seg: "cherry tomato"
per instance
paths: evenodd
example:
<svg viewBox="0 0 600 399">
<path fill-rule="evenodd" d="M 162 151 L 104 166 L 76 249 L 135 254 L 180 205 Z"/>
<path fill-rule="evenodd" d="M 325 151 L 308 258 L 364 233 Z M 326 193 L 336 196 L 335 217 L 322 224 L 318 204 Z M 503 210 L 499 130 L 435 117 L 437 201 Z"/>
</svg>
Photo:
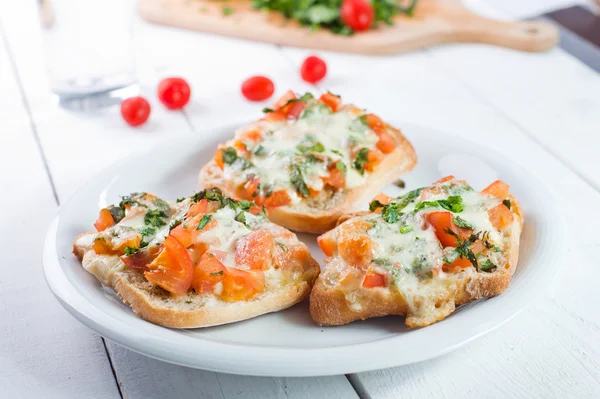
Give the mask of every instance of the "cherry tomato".
<svg viewBox="0 0 600 399">
<path fill-rule="evenodd" d="M 141 125 L 147 121 L 149 117 L 151 110 L 150 104 L 148 102 L 145 98 L 139 96 L 135 96 L 124 100 L 121 104 L 121 114 L 124 120 L 130 125 L 134 127 Z"/>
<path fill-rule="evenodd" d="M 159 84 L 158 89 L 158 98 L 167 108 L 173 110 L 182 108 L 189 102 L 191 91 L 189 84 L 184 79 L 177 77 L 164 78 Z"/>
<path fill-rule="evenodd" d="M 300 71 L 301 76 L 304 81 L 311 83 L 316 83 L 323 79 L 327 72 L 327 67 L 325 62 L 320 58 L 316 56 L 310 56 L 305 59 L 301 66 Z"/>
<path fill-rule="evenodd" d="M 273 95 L 275 88 L 273 82 L 269 78 L 262 76 L 254 76 L 249 78 L 242 83 L 241 90 L 244 97 L 251 101 L 263 101 L 267 99 Z"/>
<path fill-rule="evenodd" d="M 369 29 L 373 22 L 374 18 L 374 10 L 372 4 L 366 0 L 344 0 L 341 6 L 340 12 L 342 21 L 348 26 L 355 31 L 365 31 Z"/>
</svg>

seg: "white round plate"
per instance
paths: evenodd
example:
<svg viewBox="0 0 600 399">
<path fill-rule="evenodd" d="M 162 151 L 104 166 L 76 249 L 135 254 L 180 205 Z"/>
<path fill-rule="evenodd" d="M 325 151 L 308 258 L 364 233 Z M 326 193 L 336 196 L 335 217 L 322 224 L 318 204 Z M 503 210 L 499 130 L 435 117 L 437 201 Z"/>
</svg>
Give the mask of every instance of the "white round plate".
<svg viewBox="0 0 600 399">
<path fill-rule="evenodd" d="M 428 185 L 442 176 L 452 174 L 471 183 L 476 190 L 499 178 L 511 184 L 511 191 L 521 203 L 525 216 L 519 263 L 511 285 L 503 295 L 463 306 L 444 320 L 427 328 L 407 329 L 402 317 L 394 316 L 372 319 L 338 327 L 319 327 L 311 321 L 306 301 L 287 310 L 228 325 L 201 329 L 179 330 L 164 328 L 140 319 L 109 290 L 102 287 L 96 279 L 85 271 L 72 253 L 72 244 L 78 234 L 91 230 L 100 208 L 119 201 L 119 196 L 136 191 L 147 191 L 169 200 L 191 194 L 198 189 L 197 175 L 201 167 L 212 158 L 217 142 L 230 137 L 234 128 L 215 129 L 202 137 L 192 136 L 163 143 L 151 150 L 128 158 L 108 168 L 88 182 L 65 204 L 51 226 L 44 247 L 44 271 L 49 285 L 63 306 L 83 323 L 103 336 L 130 349 L 154 358 L 186 366 L 228 373 L 270 376 L 313 376 L 351 373 L 414 363 L 447 353 L 499 326 L 513 316 L 549 285 L 559 264 L 560 230 L 552 227 L 548 218 L 557 216 L 551 195 L 538 179 L 502 155 L 462 138 L 415 126 L 403 129 L 414 145 L 420 159 L 415 170 L 403 177 L 407 190 Z M 324 258 L 316 243 L 316 236 L 301 234 L 300 238 L 309 245 L 314 257 L 321 262 Z M 398 195 L 401 190 L 390 186 L 387 193 Z"/>
</svg>

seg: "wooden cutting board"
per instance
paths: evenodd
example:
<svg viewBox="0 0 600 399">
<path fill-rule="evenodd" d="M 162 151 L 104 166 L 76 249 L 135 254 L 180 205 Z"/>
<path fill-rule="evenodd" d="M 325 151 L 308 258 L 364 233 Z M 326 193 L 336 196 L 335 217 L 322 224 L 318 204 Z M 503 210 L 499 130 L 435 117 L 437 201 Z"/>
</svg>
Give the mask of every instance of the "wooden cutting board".
<svg viewBox="0 0 600 399">
<path fill-rule="evenodd" d="M 558 29 L 549 23 L 534 21 L 503 22 L 482 17 L 466 9 L 459 0 L 420 0 L 412 17 L 398 15 L 393 26 L 382 24 L 380 28 L 351 36 L 341 36 L 322 29 L 313 31 L 285 18 L 278 13 L 252 10 L 250 0 L 215 1 L 207 0 L 139 0 L 138 9 L 141 16 L 150 22 L 240 38 L 284 45 L 362 54 L 393 54 L 445 43 L 460 42 L 473 42 L 484 43 L 527 51 L 544 51 L 554 46 L 558 40 Z M 234 11 L 229 15 L 224 15 L 224 6 Z"/>
</svg>

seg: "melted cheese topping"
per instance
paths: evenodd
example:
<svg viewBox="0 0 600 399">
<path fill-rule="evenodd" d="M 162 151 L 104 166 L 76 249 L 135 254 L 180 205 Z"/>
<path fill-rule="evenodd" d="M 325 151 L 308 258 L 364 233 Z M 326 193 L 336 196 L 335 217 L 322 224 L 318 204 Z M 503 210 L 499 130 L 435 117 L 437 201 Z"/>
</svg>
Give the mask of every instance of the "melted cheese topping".
<svg viewBox="0 0 600 399">
<path fill-rule="evenodd" d="M 272 191 L 285 190 L 295 204 L 303 200 L 291 178 L 291 168 L 296 166 L 300 168 L 305 183 L 311 190 L 320 191 L 324 188 L 323 178 L 329 176 L 328 165 L 334 165 L 340 162 L 345 172 L 345 187 L 352 189 L 365 183 L 368 173 L 353 166 L 357 148 L 374 148 L 378 140 L 377 136 L 352 108 L 348 108 L 332 113 L 329 107 L 312 99 L 307 104 L 299 118 L 282 121 L 274 121 L 262 120 L 245 127 L 236 132 L 236 139 L 226 143 L 226 147 L 232 147 L 236 140 L 241 140 L 249 153 L 246 158 L 251 162 L 251 166 L 239 162 L 225 163 L 224 174 L 226 179 L 234 182 L 236 186 L 242 185 L 253 176 L 259 176 L 263 192 L 267 190 Z M 258 143 L 244 138 L 246 133 L 255 130 L 261 132 L 263 140 Z"/>
<path fill-rule="evenodd" d="M 458 212 L 452 212 L 453 217 L 459 216 L 463 221 L 471 225 L 473 233 L 480 233 L 481 238 L 486 231 L 485 237 L 488 248 L 477 256 L 478 266 L 490 262 L 497 267 L 502 267 L 506 264 L 505 244 L 506 236 L 510 231 L 498 231 L 491 222 L 487 211 L 502 203 L 501 199 L 474 191 L 464 182 L 450 181 L 422 191 L 411 201 L 406 201 L 396 220 L 392 219 L 386 220 L 386 215 L 373 213 L 358 217 L 373 226 L 365 232 L 372 240 L 371 252 L 372 262 L 361 276 L 367 273 L 375 273 L 387 276 L 388 289 L 399 292 L 408 305 L 410 316 L 420 318 L 446 311 L 451 312 L 454 308 L 453 302 L 445 305 L 445 301 L 453 301 L 457 280 L 467 274 L 477 273 L 473 265 L 459 272 L 443 272 L 442 266 L 457 257 L 456 249 L 451 247 L 442 248 L 434 230 L 425 220 L 425 215 L 430 212 L 448 212 L 448 210 L 434 203 L 440 200 L 446 200 L 451 196 L 460 196 L 463 208 Z M 339 253 L 334 253 L 333 257 L 326 259 L 327 267 L 322 276 L 328 286 L 338 288 L 345 292 L 347 304 L 356 311 L 360 310 L 360 291 L 357 284 L 361 284 L 362 280 L 354 283 L 340 282 L 340 278 L 349 266 Z M 334 232 L 338 231 L 347 223 L 351 223 L 358 218 L 354 218 L 341 225 Z M 428 201 L 429 206 L 421 207 L 423 201 Z M 404 198 L 400 197 L 395 203 L 402 203 Z M 337 240 L 341 239 L 338 232 Z"/>
<path fill-rule="evenodd" d="M 131 239 L 140 238 L 143 247 L 160 246 L 173 228 L 180 223 L 185 223 L 185 216 L 193 203 L 189 198 L 177 203 L 160 201 L 160 207 L 154 203 L 141 201 L 136 197 L 134 202 L 127 211 L 125 217 L 115 225 L 101 232 L 85 234 L 78 238 L 74 245 L 85 254 L 83 266 L 104 284 L 110 286 L 115 273 L 123 270 L 127 267 L 118 254 L 97 254 L 93 248 L 95 241 L 100 240 L 106 242 L 114 248 L 121 247 L 121 254 L 124 248 L 122 243 L 129 243 Z M 255 230 L 266 229 L 275 236 L 277 245 L 285 247 L 296 245 L 302 245 L 294 234 L 268 221 L 264 214 L 256 215 L 228 205 L 208 214 L 215 222 L 214 227 L 196 236 L 196 243 L 208 244 L 207 252 L 223 252 L 227 254 L 221 263 L 230 268 L 240 268 L 235 259 L 236 248 L 239 242 Z M 269 269 L 264 271 L 266 289 L 277 287 L 302 278 L 302 273 L 285 273 L 277 269 Z M 164 216 L 154 226 L 147 218 L 148 213 L 162 211 Z M 219 295 L 223 288 L 221 283 L 216 283 L 213 292 Z M 244 215 L 245 223 L 236 220 L 242 211 Z M 143 198 L 146 194 L 138 193 Z"/>
</svg>

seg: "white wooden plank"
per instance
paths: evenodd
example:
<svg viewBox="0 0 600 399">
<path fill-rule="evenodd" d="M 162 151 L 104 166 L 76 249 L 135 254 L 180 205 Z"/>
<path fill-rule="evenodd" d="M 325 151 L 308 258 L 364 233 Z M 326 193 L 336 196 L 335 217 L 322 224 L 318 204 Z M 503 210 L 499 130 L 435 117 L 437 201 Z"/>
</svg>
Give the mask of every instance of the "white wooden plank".
<svg viewBox="0 0 600 399">
<path fill-rule="evenodd" d="M 40 266 L 43 239 L 48 225 L 57 209 L 49 182 L 32 134 L 30 122 L 23 106 L 15 75 L 1 37 L 0 38 L 0 118 L 3 124 L 3 132 L 0 136 L 0 184 L 2 191 L 0 198 L 0 208 L 4 210 L 0 230 L 0 251 L 3 255 L 0 282 L 0 373 L 0 384 L 3 396 L 19 398 L 58 398 L 77 397 L 116 398 L 120 397 L 101 339 L 73 319 L 54 299 L 46 284 Z"/>
<path fill-rule="evenodd" d="M 598 216 L 581 212 L 589 201 L 600 201 L 600 195 L 529 138 L 525 131 L 493 107 L 484 102 L 443 67 L 436 64 L 427 53 L 415 53 L 397 57 L 367 58 L 322 52 L 329 65 L 329 77 L 320 85 L 342 94 L 344 99 L 367 107 L 388 119 L 426 124 L 494 147 L 537 174 L 555 193 L 561 210 L 566 213 L 570 226 L 556 226 L 566 229 L 566 235 L 576 237 L 578 242 L 569 239 L 564 245 L 569 254 L 569 261 L 556 280 L 561 282 L 547 296 L 528 311 L 493 334 L 444 358 L 412 366 L 355 375 L 351 378 L 364 390 L 363 395 L 371 398 L 420 397 L 505 397 L 511 393 L 498 387 L 517 387 L 521 397 L 591 397 L 600 390 L 600 368 L 595 360 L 600 355 L 600 316 L 594 306 L 600 298 L 594 282 L 588 277 L 597 267 L 594 248 L 600 244 L 593 228 L 600 220 Z M 385 76 L 385 82 L 378 85 L 359 81 L 356 77 L 367 69 L 370 76 Z M 286 48 L 287 55 L 298 64 L 308 52 Z M 507 345 L 521 341 L 522 350 L 509 350 Z M 572 327 L 563 327 L 564 323 L 573 323 Z M 455 58 L 465 57 L 465 50 Z M 570 267 L 577 264 L 577 273 Z M 600 171 L 596 168 L 589 173 Z"/>
<path fill-rule="evenodd" d="M 496 108 L 510 119 L 518 122 L 534 139 L 600 190 L 600 177 L 597 172 L 600 167 L 600 159 L 597 155 L 597 150 L 600 146 L 600 137 L 597 133 L 600 125 L 600 75 L 561 49 L 556 48 L 543 54 L 530 54 L 482 45 L 455 45 L 428 50 L 435 62 L 440 64 L 468 86 L 478 98 Z M 499 12 L 489 7 L 479 8 L 490 16 L 513 17 L 518 13 L 512 8 L 512 13 Z"/>
<path fill-rule="evenodd" d="M 306 398 L 314 398 L 349 399 L 358 397 L 352 387 L 344 376 L 334 377 L 304 378 L 278 378 L 254 377 L 231 375 L 193 369 L 164 363 L 160 361 L 148 358 L 113 344 L 110 349 L 113 361 L 116 366 L 121 383 L 121 388 L 125 398 L 131 398 L 196 397 L 206 399 L 222 399 L 245 398 L 249 399 Z"/>
</svg>

